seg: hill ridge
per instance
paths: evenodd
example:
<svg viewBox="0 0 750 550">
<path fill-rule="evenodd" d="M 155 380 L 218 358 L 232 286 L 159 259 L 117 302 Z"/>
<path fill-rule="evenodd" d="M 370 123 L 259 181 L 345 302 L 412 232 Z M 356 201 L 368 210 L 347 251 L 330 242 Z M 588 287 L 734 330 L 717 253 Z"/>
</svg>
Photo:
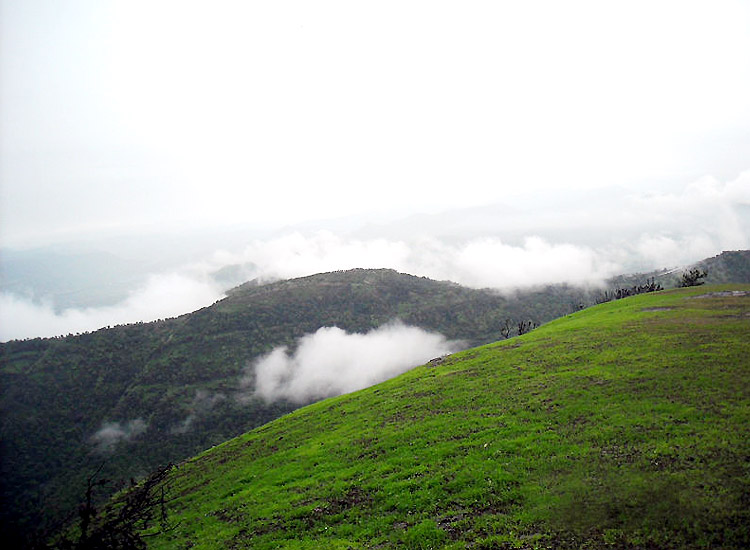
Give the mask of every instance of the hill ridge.
<svg viewBox="0 0 750 550">
<path fill-rule="evenodd" d="M 80 490 L 103 456 L 96 449 L 110 450 L 104 474 L 111 479 L 141 477 L 159 464 L 190 455 L 296 408 L 296 404 L 279 401 L 267 404 L 252 401 L 239 404 L 233 398 L 243 371 L 257 358 L 281 346 L 295 346 L 299 339 L 325 326 L 336 326 L 349 333 L 365 333 L 394 319 L 474 345 L 500 340 L 507 320 L 513 334 L 516 321 L 531 320 L 542 322 L 564 315 L 593 300 L 583 290 L 563 285 L 506 295 L 464 287 L 449 281 L 437 281 L 384 268 L 341 271 L 274 283 L 281 291 L 268 294 L 248 286 L 214 305 L 173 319 L 119 326 L 64 338 L 37 339 L 0 344 L 0 437 L 2 441 L 0 535 L 10 541 L 14 534 L 75 510 Z M 115 436 L 113 440 L 100 440 L 103 432 Z M 360 283 L 369 277 L 376 281 L 372 284 Z M 315 284 L 323 280 L 334 281 L 329 285 Z M 746 250 L 739 259 L 750 258 Z M 156 437 L 160 446 L 149 444 Z"/>
</svg>

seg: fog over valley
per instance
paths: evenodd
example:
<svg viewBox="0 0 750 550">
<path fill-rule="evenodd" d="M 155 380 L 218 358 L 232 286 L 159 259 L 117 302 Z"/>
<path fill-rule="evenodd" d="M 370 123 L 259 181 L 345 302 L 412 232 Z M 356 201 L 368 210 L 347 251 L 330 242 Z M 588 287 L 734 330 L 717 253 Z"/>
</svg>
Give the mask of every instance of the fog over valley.
<svg viewBox="0 0 750 550">
<path fill-rule="evenodd" d="M 0 297 L 0 336 L 3 340 L 91 331 L 105 326 L 171 317 L 199 309 L 221 299 L 229 288 L 250 280 L 271 281 L 342 269 L 386 267 L 439 280 L 448 280 L 474 288 L 493 288 L 505 291 L 547 284 L 601 285 L 605 279 L 618 274 L 680 267 L 724 251 L 750 248 L 750 172 L 743 172 L 738 178 L 724 182 L 706 177 L 677 188 L 674 192 L 612 190 L 602 193 L 570 193 L 550 191 L 540 198 L 520 197 L 507 203 L 406 217 L 385 222 L 355 219 L 322 220 L 280 229 L 268 234 L 248 229 L 185 236 L 163 235 L 109 237 L 17 251 L 9 249 L 2 265 L 2 293 Z"/>
</svg>

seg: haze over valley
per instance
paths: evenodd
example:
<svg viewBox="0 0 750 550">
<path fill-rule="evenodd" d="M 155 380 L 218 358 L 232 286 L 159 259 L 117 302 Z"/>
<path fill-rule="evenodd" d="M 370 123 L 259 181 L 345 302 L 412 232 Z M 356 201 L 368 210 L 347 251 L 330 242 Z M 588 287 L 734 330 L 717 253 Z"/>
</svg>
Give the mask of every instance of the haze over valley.
<svg viewBox="0 0 750 550">
<path fill-rule="evenodd" d="M 449 280 L 474 288 L 491 288 L 506 292 L 549 284 L 567 283 L 588 287 L 604 287 L 606 279 L 621 274 L 683 267 L 725 250 L 750 248 L 750 171 L 727 183 L 705 178 L 668 193 L 616 190 L 580 193 L 549 191 L 539 198 L 519 197 L 515 202 L 412 216 L 378 223 L 356 218 L 319 221 L 263 233 L 247 229 L 138 236 L 104 237 L 21 250 L 3 250 L 0 339 L 52 336 L 94 330 L 105 326 L 172 317 L 212 304 L 231 288 L 248 280 L 271 281 L 342 269 L 386 267 L 439 280 Z"/>
</svg>

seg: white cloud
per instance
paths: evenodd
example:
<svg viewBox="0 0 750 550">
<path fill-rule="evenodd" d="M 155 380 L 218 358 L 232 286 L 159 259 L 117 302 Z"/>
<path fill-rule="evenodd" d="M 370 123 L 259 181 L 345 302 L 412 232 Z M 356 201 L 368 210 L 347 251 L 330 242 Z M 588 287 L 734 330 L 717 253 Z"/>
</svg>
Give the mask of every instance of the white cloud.
<svg viewBox="0 0 750 550">
<path fill-rule="evenodd" d="M 459 210 L 369 228 L 363 232 L 294 231 L 274 237 L 252 240 L 242 248 L 218 250 L 201 262 L 174 268 L 174 272 L 153 275 L 124 301 L 111 307 L 69 309 L 56 314 L 53 303 L 37 303 L 11 294 L 0 294 L 0 339 L 48 336 L 94 330 L 103 326 L 175 316 L 206 306 L 220 298 L 225 289 L 210 275 L 225 266 L 236 266 L 222 279 L 227 284 L 239 284 L 249 279 L 274 280 L 354 268 L 386 268 L 439 280 L 450 280 L 466 286 L 507 290 L 553 283 L 596 284 L 615 274 L 685 265 L 727 250 L 750 249 L 750 170 L 725 183 L 708 176 L 668 192 L 622 192 L 585 196 L 545 195 L 544 201 L 528 200 L 510 208 Z M 388 238 L 377 236 L 388 231 Z"/>
<path fill-rule="evenodd" d="M 4 341 L 29 337 L 61 335 L 96 330 L 105 326 L 143 321 L 148 321 L 180 315 L 208 305 L 223 296 L 217 285 L 208 279 L 192 274 L 171 273 L 151 276 L 144 286 L 132 292 L 126 300 L 113 306 L 94 308 L 68 309 L 56 314 L 52 303 L 39 303 L 7 293 L 0 294 L 0 340 Z"/>
<path fill-rule="evenodd" d="M 514 190 L 589 189 L 711 172 L 726 176 L 747 160 L 750 83 L 748 5 L 733 0 L 608 3 L 585 0 L 568 2 L 391 2 L 369 3 L 339 1 L 266 3 L 226 1 L 210 8 L 199 2 L 66 2 L 64 7 L 42 0 L 3 3 L 0 93 L 2 180 L 0 207 L 7 240 L 47 239 L 66 231 L 95 232 L 105 227 L 171 223 L 188 225 L 261 220 L 273 225 L 401 207 L 413 212 L 498 201 Z"/>
<path fill-rule="evenodd" d="M 522 247 L 510 246 L 497 239 L 482 239 L 471 242 L 453 252 L 457 279 L 472 287 L 517 288 L 544 284 L 568 282 L 574 284 L 597 283 L 616 273 L 617 265 L 607 261 L 589 247 L 567 244 L 551 244 L 538 237 L 528 237 Z"/>
<path fill-rule="evenodd" d="M 390 238 L 352 238 L 322 230 L 313 233 L 293 232 L 280 237 L 254 241 L 241 254 L 224 254 L 223 261 L 253 265 L 255 277 L 290 278 L 333 270 L 360 267 L 387 267 L 413 274 L 454 281 L 468 286 L 508 289 L 555 283 L 595 284 L 623 271 L 656 269 L 690 263 L 726 250 L 750 248 L 750 170 L 727 183 L 708 176 L 670 192 L 645 190 L 583 197 L 576 201 L 556 200 L 554 194 L 546 195 L 543 204 L 531 198 L 514 209 L 499 207 L 496 221 L 483 210 L 477 217 L 482 231 L 476 231 L 471 224 L 474 211 L 456 211 L 406 223 L 392 230 Z"/>
<path fill-rule="evenodd" d="M 246 248 L 238 260 L 250 262 L 257 266 L 260 276 L 268 278 L 288 278 L 341 269 L 391 267 L 405 266 L 412 249 L 402 241 L 390 241 L 383 239 L 376 239 L 364 241 L 342 238 L 328 231 L 321 231 L 312 236 L 306 236 L 298 232 L 292 233 L 279 238 L 254 242 Z"/>
<path fill-rule="evenodd" d="M 693 262 L 724 250 L 750 249 L 750 171 L 744 171 L 736 179 L 723 183 L 712 177 L 704 177 L 685 186 L 680 192 L 664 193 L 635 197 L 629 209 L 639 213 L 641 227 L 649 227 L 648 231 L 642 233 L 632 250 L 653 263 L 655 267 L 666 267 Z"/>
<path fill-rule="evenodd" d="M 652 265 L 668 268 L 687 264 L 698 259 L 702 259 L 714 255 L 717 250 L 714 242 L 708 234 L 695 234 L 688 237 L 673 238 L 663 235 L 653 235 L 644 234 L 635 245 L 634 249 Z"/>
<path fill-rule="evenodd" d="M 431 359 L 454 351 L 460 347 L 461 343 L 448 341 L 442 335 L 397 323 L 393 323 L 363 334 L 350 334 L 336 327 L 323 327 L 313 334 L 300 338 L 294 352 L 285 347 L 279 347 L 257 361 L 243 381 L 244 385 L 255 382 L 255 394 L 268 401 L 286 399 L 295 402 L 303 402 L 354 391 L 383 381 Z"/>
<path fill-rule="evenodd" d="M 97 451 L 103 453 L 111 452 L 116 445 L 121 442 L 127 442 L 144 433 L 147 429 L 147 425 L 142 419 L 138 418 L 124 423 L 116 422 L 104 422 L 99 430 L 90 438 L 92 443 L 95 444 Z"/>
<path fill-rule="evenodd" d="M 737 204 L 750 205 L 750 170 L 745 170 L 734 180 L 727 182 L 723 190 L 723 193 L 726 199 Z"/>
<path fill-rule="evenodd" d="M 432 238 L 423 238 L 417 241 L 376 239 L 370 240 L 349 239 L 335 235 L 327 231 L 320 231 L 310 235 L 295 233 L 278 238 L 255 242 L 234 258 L 235 262 L 252 264 L 258 278 L 289 278 L 342 269 L 388 267 L 400 271 L 441 280 L 450 280 L 471 287 L 489 287 L 507 289 L 562 282 L 583 284 L 601 282 L 605 277 L 615 274 L 619 266 L 588 247 L 564 243 L 552 244 L 539 237 L 528 237 L 521 246 L 510 245 L 497 238 L 481 238 L 454 245 Z M 230 257 L 223 254 L 225 262 Z"/>
</svg>

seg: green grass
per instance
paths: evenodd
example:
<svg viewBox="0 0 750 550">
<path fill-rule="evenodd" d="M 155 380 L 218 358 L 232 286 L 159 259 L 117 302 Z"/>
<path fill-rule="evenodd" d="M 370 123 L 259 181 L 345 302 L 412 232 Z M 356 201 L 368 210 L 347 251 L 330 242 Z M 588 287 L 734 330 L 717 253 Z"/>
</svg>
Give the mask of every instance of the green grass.
<svg viewBox="0 0 750 550">
<path fill-rule="evenodd" d="M 746 548 L 750 540 L 750 296 L 694 298 L 718 288 L 702 287 L 640 296 L 597 306 L 548 324 L 524 336 L 455 354 L 436 366 L 422 366 L 378 386 L 308 406 L 210 450 L 178 467 L 171 476 L 171 520 L 180 523 L 174 530 L 148 539 L 151 548 L 410 548 Z"/>
<path fill-rule="evenodd" d="M 209 307 L 173 319 L 120 326 L 74 336 L 0 343 L 0 438 L 4 451 L 0 466 L 0 541 L 19 548 L 76 514 L 89 475 L 98 468 L 103 456 L 93 454 L 90 439 L 105 422 L 126 422 L 139 417 L 149 426 L 145 434 L 114 446 L 100 475 L 113 480 L 136 478 L 166 462 L 183 460 L 218 442 L 224 441 L 286 414 L 298 405 L 284 401 L 269 405 L 259 398 L 240 403 L 230 397 L 193 415 L 197 391 L 234 396 L 245 367 L 280 345 L 295 346 L 299 338 L 330 325 L 351 333 L 365 333 L 395 319 L 475 346 L 499 339 L 504 319 L 547 321 L 574 310 L 588 295 L 583 289 L 561 285 L 521 292 L 507 297 L 490 290 L 469 289 L 450 282 L 440 282 L 384 269 L 355 269 L 260 285 L 246 284 L 230 292 L 230 296 Z M 113 494 L 115 484 L 99 488 L 98 502 Z M 189 415 L 195 419 L 188 433 L 179 429 Z"/>
</svg>

